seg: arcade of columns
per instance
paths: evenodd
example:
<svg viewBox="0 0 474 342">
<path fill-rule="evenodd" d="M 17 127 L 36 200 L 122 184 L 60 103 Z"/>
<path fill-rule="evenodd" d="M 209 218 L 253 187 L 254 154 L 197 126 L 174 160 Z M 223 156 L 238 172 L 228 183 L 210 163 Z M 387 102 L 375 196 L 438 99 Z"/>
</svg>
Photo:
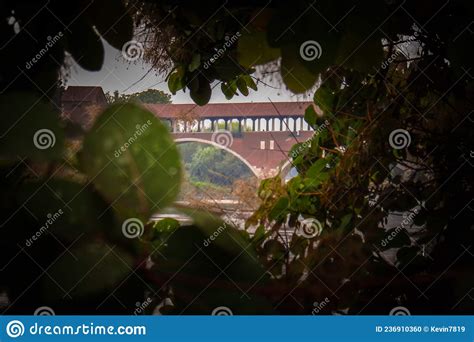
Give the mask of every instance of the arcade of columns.
<svg viewBox="0 0 474 342">
<path fill-rule="evenodd" d="M 285 118 L 277 117 L 243 118 L 230 118 L 226 117 L 216 118 L 202 118 L 190 121 L 175 119 L 176 120 L 166 119 L 173 133 L 204 132 L 213 132 L 222 129 L 232 131 L 233 123 L 237 121 L 237 129 L 239 133 L 243 131 L 249 132 L 274 131 L 308 131 L 313 129 L 304 121 L 304 118 L 300 116 L 290 116 Z M 223 121 L 223 125 L 218 125 Z"/>
</svg>

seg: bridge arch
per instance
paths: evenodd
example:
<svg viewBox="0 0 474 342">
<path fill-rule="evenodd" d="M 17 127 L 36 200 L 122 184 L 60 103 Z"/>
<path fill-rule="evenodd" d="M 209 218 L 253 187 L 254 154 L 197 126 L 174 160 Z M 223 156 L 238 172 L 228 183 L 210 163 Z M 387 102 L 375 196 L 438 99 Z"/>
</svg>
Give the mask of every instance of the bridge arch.
<svg viewBox="0 0 474 342">
<path fill-rule="evenodd" d="M 288 180 L 294 177 L 287 178 L 293 168 L 294 168 L 292 159 L 289 159 L 285 161 L 285 162 L 280 168 L 280 173 L 283 178 L 283 179 Z"/>
<path fill-rule="evenodd" d="M 257 178 L 260 178 L 259 173 L 256 168 L 249 163 L 246 159 L 239 154 L 233 150 L 224 145 L 219 144 L 213 141 L 203 139 L 195 138 L 191 138 L 187 137 L 189 138 L 179 138 L 174 140 L 176 144 L 188 143 L 193 142 L 205 144 L 210 145 L 215 147 L 226 151 L 230 153 L 236 157 L 246 165 Z"/>
<path fill-rule="evenodd" d="M 280 168 L 280 173 L 286 175 L 288 173 L 289 173 L 293 166 L 292 161 L 293 160 L 289 159 L 284 162 L 284 163 Z"/>
</svg>

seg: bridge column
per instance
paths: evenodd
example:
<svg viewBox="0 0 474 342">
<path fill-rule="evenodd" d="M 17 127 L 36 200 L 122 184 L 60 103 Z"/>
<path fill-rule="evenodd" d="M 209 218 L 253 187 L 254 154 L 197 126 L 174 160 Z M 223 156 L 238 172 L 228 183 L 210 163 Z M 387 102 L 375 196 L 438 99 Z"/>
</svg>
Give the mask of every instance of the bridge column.
<svg viewBox="0 0 474 342">
<path fill-rule="evenodd" d="M 269 120 L 265 118 L 264 117 L 265 123 L 265 131 L 268 131 L 269 129 Z"/>
<path fill-rule="evenodd" d="M 255 131 L 255 119 L 251 119 L 252 121 L 252 131 Z"/>
<path fill-rule="evenodd" d="M 201 132 L 201 121 L 199 118 L 198 123 L 198 129 L 197 127 L 198 132 Z"/>
<path fill-rule="evenodd" d="M 303 123 L 304 119 L 300 117 L 300 130 L 303 131 Z"/>
<path fill-rule="evenodd" d="M 238 119 L 238 132 L 241 133 L 242 131 L 242 119 Z"/>
<path fill-rule="evenodd" d="M 293 117 L 293 130 L 295 133 L 297 129 L 296 122 L 296 117 Z"/>
</svg>

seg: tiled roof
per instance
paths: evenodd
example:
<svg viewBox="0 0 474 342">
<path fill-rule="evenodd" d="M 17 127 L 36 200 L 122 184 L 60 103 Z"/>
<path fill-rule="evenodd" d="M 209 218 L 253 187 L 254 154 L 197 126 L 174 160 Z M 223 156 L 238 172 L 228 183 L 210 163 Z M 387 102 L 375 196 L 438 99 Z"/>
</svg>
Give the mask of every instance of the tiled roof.
<svg viewBox="0 0 474 342">
<path fill-rule="evenodd" d="M 261 102 L 257 103 L 214 103 L 203 106 L 198 106 L 194 104 L 144 104 L 144 106 L 161 118 L 200 117 L 209 118 L 238 117 L 275 117 L 282 116 L 303 115 L 306 108 L 313 102 L 276 102 L 272 103 L 268 102 L 264 103 Z"/>
<path fill-rule="evenodd" d="M 93 102 L 99 104 L 106 104 L 106 99 L 103 90 L 100 86 L 70 86 L 61 93 L 61 102 Z"/>
</svg>

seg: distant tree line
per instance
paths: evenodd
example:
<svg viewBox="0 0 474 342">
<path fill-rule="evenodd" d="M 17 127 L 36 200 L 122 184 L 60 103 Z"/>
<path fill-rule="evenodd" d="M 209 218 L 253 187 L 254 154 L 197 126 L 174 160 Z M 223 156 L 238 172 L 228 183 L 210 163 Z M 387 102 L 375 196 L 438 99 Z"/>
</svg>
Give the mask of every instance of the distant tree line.
<svg viewBox="0 0 474 342">
<path fill-rule="evenodd" d="M 111 104 L 115 103 L 132 102 L 148 103 L 157 104 L 163 103 L 164 104 L 171 103 L 171 95 L 163 91 L 156 89 L 150 89 L 143 91 L 130 94 L 120 94 L 118 90 L 113 91 L 113 93 L 107 92 L 105 94 L 108 103 Z"/>
</svg>

